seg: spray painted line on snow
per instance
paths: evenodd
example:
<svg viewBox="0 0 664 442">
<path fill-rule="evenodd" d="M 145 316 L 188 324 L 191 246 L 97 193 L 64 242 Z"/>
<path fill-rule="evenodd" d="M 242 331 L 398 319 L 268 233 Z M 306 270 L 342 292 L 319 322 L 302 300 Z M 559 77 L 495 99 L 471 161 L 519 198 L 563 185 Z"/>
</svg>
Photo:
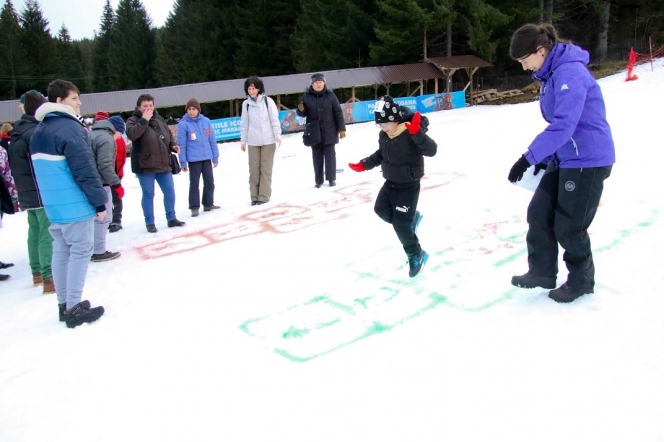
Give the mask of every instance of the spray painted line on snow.
<svg viewBox="0 0 664 442">
<path fill-rule="evenodd" d="M 442 305 L 467 312 L 480 312 L 514 298 L 522 290 L 511 286 L 503 292 L 473 299 L 476 289 L 472 283 L 479 278 L 464 273 L 475 272 L 479 266 L 489 273 L 527 254 L 524 244 L 527 227 L 523 219 L 517 218 L 512 220 L 485 224 L 462 242 L 432 253 L 424 274 L 415 279 L 394 278 L 394 275 L 406 275 L 406 265 L 393 269 L 390 275 L 372 268 L 364 269 L 362 261 L 345 266 L 358 277 L 345 286 L 317 296 L 305 302 L 272 314 L 247 320 L 239 328 L 250 336 L 261 340 L 275 353 L 294 362 L 307 362 L 373 336 L 387 332 Z M 654 224 L 659 217 L 659 211 L 651 210 L 647 219 L 628 229 L 624 229 L 608 244 L 593 249 L 595 254 L 610 250 L 623 243 L 625 239 Z M 389 249 L 383 249 L 362 260 L 370 263 L 378 256 L 389 254 Z"/>
<path fill-rule="evenodd" d="M 525 239 L 526 223 L 518 217 L 513 220 L 484 224 L 462 242 L 431 254 L 425 273 L 414 279 L 407 278 L 407 264 L 390 269 L 390 264 L 379 262 L 384 255 L 388 261 L 397 253 L 390 248 L 379 250 L 345 267 L 357 276 L 352 281 L 300 304 L 269 315 L 247 320 L 239 328 L 250 336 L 262 340 L 272 351 L 294 362 L 306 362 L 365 339 L 391 330 L 442 305 L 468 312 L 479 312 L 510 299 L 520 290 L 512 286 L 498 295 L 489 293 L 474 297 L 459 289 L 468 278 L 478 279 L 467 274 L 479 265 L 497 268 L 525 254 L 525 248 L 517 244 Z M 388 270 L 377 270 L 377 266 Z"/>
<path fill-rule="evenodd" d="M 202 230 L 185 233 L 167 240 L 135 247 L 141 259 L 153 259 L 195 250 L 222 242 L 256 234 L 269 233 L 288 233 L 316 225 L 345 218 L 350 215 L 343 210 L 359 205 L 373 202 L 373 194 L 375 190 L 375 182 L 364 182 L 355 185 L 339 187 L 333 191 L 336 197 L 305 206 L 287 204 L 271 205 L 263 210 L 251 211 L 239 217 L 238 221 L 210 227 Z M 455 173 L 429 174 L 422 179 L 422 192 L 449 184 L 463 175 Z"/>
</svg>

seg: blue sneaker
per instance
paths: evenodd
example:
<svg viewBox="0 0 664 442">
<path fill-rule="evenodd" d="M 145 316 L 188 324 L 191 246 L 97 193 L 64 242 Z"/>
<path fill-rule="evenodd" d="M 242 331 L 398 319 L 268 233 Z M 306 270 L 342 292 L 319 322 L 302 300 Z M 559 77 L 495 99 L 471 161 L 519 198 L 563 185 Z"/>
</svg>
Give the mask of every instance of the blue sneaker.
<svg viewBox="0 0 664 442">
<path fill-rule="evenodd" d="M 416 210 L 413 220 L 411 224 L 411 228 L 414 234 L 417 234 L 418 227 L 423 217 L 422 213 Z"/>
<path fill-rule="evenodd" d="M 408 256 L 409 264 L 410 268 L 409 272 L 409 276 L 412 278 L 419 274 L 422 270 L 428 259 L 429 255 L 423 249 L 419 255 L 412 255 Z"/>
</svg>

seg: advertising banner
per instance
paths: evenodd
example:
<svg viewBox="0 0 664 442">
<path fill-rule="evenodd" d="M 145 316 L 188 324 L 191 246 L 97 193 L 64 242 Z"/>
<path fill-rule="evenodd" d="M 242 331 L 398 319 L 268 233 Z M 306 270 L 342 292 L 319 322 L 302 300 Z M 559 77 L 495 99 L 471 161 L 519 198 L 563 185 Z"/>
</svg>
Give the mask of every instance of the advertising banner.
<svg viewBox="0 0 664 442">
<path fill-rule="evenodd" d="M 465 107 L 465 91 L 425 95 L 410 97 L 399 97 L 394 99 L 399 105 L 408 107 L 415 111 L 426 113 Z M 376 100 L 345 103 L 341 105 L 344 119 L 347 124 L 369 121 L 373 121 Z M 212 120 L 212 124 L 217 141 L 240 139 L 240 117 L 231 117 L 222 119 Z M 284 110 L 279 112 L 279 119 L 281 123 L 282 133 L 298 132 L 304 129 L 305 119 L 298 116 L 294 110 Z"/>
</svg>

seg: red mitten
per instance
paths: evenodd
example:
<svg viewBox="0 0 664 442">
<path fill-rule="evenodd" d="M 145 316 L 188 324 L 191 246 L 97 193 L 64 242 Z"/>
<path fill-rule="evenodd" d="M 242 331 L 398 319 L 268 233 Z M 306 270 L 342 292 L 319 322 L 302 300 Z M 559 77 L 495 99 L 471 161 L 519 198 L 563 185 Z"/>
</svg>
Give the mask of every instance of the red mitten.
<svg viewBox="0 0 664 442">
<path fill-rule="evenodd" d="M 357 163 L 349 163 L 349 167 L 353 170 L 357 172 L 362 172 L 366 170 L 363 163 L 361 162 Z"/>
<path fill-rule="evenodd" d="M 420 131 L 421 114 L 418 110 L 414 115 L 411 121 L 412 122 L 406 122 L 405 125 L 408 131 L 411 135 L 415 135 L 416 133 Z"/>
<path fill-rule="evenodd" d="M 124 195 L 124 190 L 122 186 L 120 185 L 114 188 L 114 189 L 120 199 L 122 199 Z"/>
</svg>

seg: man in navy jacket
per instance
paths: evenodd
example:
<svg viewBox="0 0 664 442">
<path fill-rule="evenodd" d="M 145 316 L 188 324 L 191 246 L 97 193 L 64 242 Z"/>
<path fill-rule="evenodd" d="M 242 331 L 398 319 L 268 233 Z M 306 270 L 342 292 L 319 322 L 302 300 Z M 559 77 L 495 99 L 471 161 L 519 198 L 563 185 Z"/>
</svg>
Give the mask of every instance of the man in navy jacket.
<svg viewBox="0 0 664 442">
<path fill-rule="evenodd" d="M 69 328 L 97 320 L 104 312 L 103 307 L 90 308 L 90 302 L 81 300 L 89 262 L 93 253 L 94 218 L 104 219 L 106 212 L 107 195 L 102 185 L 84 126 L 78 118 L 81 104 L 78 88 L 72 83 L 64 80 L 55 80 L 48 85 L 48 102 L 38 107 L 35 117 L 40 122 L 31 139 L 30 149 L 35 175 L 47 216 L 51 224 L 49 230 L 53 238 L 52 272 L 59 305 L 59 319 L 66 322 Z"/>
</svg>

